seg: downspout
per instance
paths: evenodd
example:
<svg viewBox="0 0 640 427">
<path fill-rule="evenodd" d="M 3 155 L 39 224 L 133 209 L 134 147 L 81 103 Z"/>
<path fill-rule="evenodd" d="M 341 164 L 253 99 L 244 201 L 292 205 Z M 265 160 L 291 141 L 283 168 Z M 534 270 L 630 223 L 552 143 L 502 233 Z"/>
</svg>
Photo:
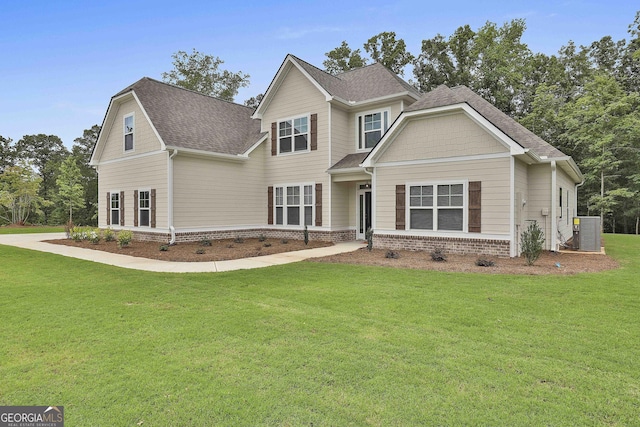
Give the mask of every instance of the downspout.
<svg viewBox="0 0 640 427">
<path fill-rule="evenodd" d="M 169 243 L 169 245 L 176 245 L 176 238 L 175 229 L 173 223 L 173 159 L 177 154 L 179 150 L 173 150 L 173 151 L 168 158 L 168 222 L 168 226 L 171 236 Z"/>
<path fill-rule="evenodd" d="M 551 239 L 549 239 L 550 247 L 551 251 L 557 252 L 558 248 L 557 243 L 557 202 L 556 204 L 557 196 L 557 190 L 556 186 L 557 182 L 557 169 L 556 162 L 554 159 L 551 163 L 551 202 L 552 200 L 551 209 Z"/>
</svg>

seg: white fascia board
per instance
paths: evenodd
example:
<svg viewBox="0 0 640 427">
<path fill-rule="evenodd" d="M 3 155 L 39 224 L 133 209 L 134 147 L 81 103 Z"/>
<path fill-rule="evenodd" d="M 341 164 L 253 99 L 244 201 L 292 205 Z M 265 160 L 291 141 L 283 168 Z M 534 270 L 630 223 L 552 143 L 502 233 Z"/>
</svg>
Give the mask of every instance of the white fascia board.
<svg viewBox="0 0 640 427">
<path fill-rule="evenodd" d="M 576 183 L 582 182 L 584 180 L 584 176 L 575 162 L 572 157 L 568 156 L 561 156 L 563 157 L 544 158 L 540 159 L 538 163 L 547 163 L 549 164 L 555 161 L 562 166 L 567 165 L 569 170 L 568 172 L 574 179 Z"/>
<path fill-rule="evenodd" d="M 362 165 L 365 167 L 372 167 L 374 162 L 386 148 L 386 147 L 406 125 L 410 121 L 423 117 L 434 116 L 441 114 L 452 113 L 458 111 L 462 111 L 470 118 L 489 133 L 504 146 L 509 150 L 511 155 L 522 155 L 528 151 L 499 129 L 466 103 L 459 103 L 451 105 L 407 112 L 403 112 L 398 119 L 387 132 L 365 160 Z"/>
<path fill-rule="evenodd" d="M 166 150 L 167 147 L 165 143 L 159 134 L 155 126 L 151 120 L 150 119 L 144 107 L 137 96 L 134 90 L 133 92 L 132 90 L 132 94 L 143 114 L 147 121 L 151 127 L 154 133 L 161 145 L 161 150 Z"/>
<path fill-rule="evenodd" d="M 110 117 L 111 110 L 113 105 L 114 99 L 111 99 L 100 130 L 97 141 L 94 147 L 89 164 L 91 166 L 96 166 L 99 164 L 96 160 L 96 156 L 99 150 L 102 150 L 103 140 L 107 137 L 102 136 L 109 132 L 107 132 L 106 126 Z"/>
<path fill-rule="evenodd" d="M 100 163 L 96 161 L 95 157 L 98 152 L 98 148 L 102 149 L 103 142 L 106 137 L 111 131 L 113 122 L 111 114 L 112 114 L 113 107 L 116 103 L 120 103 L 125 101 L 132 97 L 134 99 L 161 145 L 161 150 L 166 150 L 166 145 L 160 136 L 142 104 L 134 91 L 130 91 L 111 99 L 98 139 L 89 164 L 90 166 L 94 166 Z M 108 129 L 104 129 L 105 125 L 112 119 L 111 127 L 110 125 Z"/>
<path fill-rule="evenodd" d="M 154 156 L 162 153 L 166 153 L 166 150 L 158 150 L 154 151 L 151 151 L 138 154 L 115 158 L 113 159 L 93 164 L 94 166 L 98 166 L 112 164 L 125 162 L 134 160 L 147 157 Z"/>
<path fill-rule="evenodd" d="M 375 98 L 368 99 L 360 101 L 348 101 L 334 95 L 333 99 L 338 102 L 352 108 L 358 108 L 372 104 L 380 103 L 398 98 L 411 97 L 417 100 L 420 97 L 417 97 L 412 93 L 408 91 L 393 94 Z"/>
<path fill-rule="evenodd" d="M 247 160 L 248 156 L 212 152 L 201 150 L 171 146 L 168 146 L 167 149 L 176 151 L 179 156 L 180 154 L 200 157 L 209 157 L 224 160 L 241 162 Z"/>
<path fill-rule="evenodd" d="M 327 170 L 327 173 L 331 175 L 350 174 L 362 172 L 365 170 L 361 167 L 351 167 L 353 168 L 348 168 L 332 170 Z"/>
<path fill-rule="evenodd" d="M 334 97 L 326 91 L 320 84 L 305 71 L 291 55 L 287 55 L 283 63 L 276 74 L 272 82 L 265 93 L 262 101 L 251 117 L 255 119 L 262 119 L 262 114 L 270 102 L 272 95 L 280 86 L 283 80 L 286 76 L 291 67 L 294 67 L 302 73 L 325 97 L 326 101 L 331 101 Z"/>
<path fill-rule="evenodd" d="M 258 147 L 265 141 L 268 139 L 269 133 L 264 133 L 266 134 L 262 137 L 254 144 L 240 156 L 245 158 L 247 157 Z"/>
</svg>

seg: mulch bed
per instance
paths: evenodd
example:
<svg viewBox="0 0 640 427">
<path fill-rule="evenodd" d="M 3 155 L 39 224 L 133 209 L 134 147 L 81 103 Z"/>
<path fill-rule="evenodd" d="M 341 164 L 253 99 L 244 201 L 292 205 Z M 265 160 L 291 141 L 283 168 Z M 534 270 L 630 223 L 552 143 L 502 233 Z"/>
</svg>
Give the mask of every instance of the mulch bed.
<svg viewBox="0 0 640 427">
<path fill-rule="evenodd" d="M 377 249 L 369 251 L 364 247 L 356 251 L 337 255 L 311 259 L 310 261 L 350 264 L 360 264 L 415 269 L 455 272 L 502 274 L 536 275 L 555 274 L 565 275 L 590 272 L 596 272 L 618 268 L 618 263 L 606 255 L 571 252 L 544 252 L 532 266 L 527 266 L 525 258 L 507 258 L 487 256 L 445 254 L 446 261 L 437 262 L 432 260 L 430 251 L 394 251 L 399 258 L 387 258 L 387 250 Z M 494 266 L 487 267 L 477 266 L 476 261 L 480 258 L 494 262 Z"/>
<path fill-rule="evenodd" d="M 445 254 L 447 260 L 443 262 L 434 262 L 429 251 L 395 251 L 397 258 L 386 258 L 388 250 L 376 249 L 369 251 L 364 247 L 355 251 L 331 256 L 308 259 L 313 262 L 384 266 L 389 267 L 456 272 L 533 275 L 557 274 L 566 275 L 579 273 L 596 272 L 618 268 L 618 263 L 606 255 L 572 252 L 544 252 L 534 265 L 527 266 L 524 258 L 506 258 L 485 256 L 479 257 L 493 262 L 495 266 L 483 267 L 475 265 L 479 256 Z M 128 247 L 119 248 L 116 243 L 102 241 L 94 245 L 88 241 L 58 240 L 48 240 L 52 243 L 160 260 L 184 262 L 218 261 L 253 257 L 328 246 L 332 243 L 311 240 L 306 246 L 302 240 L 289 240 L 267 239 L 263 241 L 254 238 L 244 240 L 240 243 L 233 240 L 210 240 L 211 246 L 205 246 L 201 243 L 179 243 L 173 246 L 169 246 L 167 251 L 160 251 L 161 243 L 133 241 Z"/>
<path fill-rule="evenodd" d="M 321 247 L 331 246 L 332 243 L 317 241 L 310 241 L 306 246 L 302 240 L 290 240 L 268 239 L 261 241 L 255 237 L 250 239 L 244 239 L 240 242 L 234 239 L 222 240 L 211 240 L 210 245 L 204 245 L 199 242 L 184 242 L 168 247 L 168 251 L 160 251 L 161 243 L 153 242 L 133 241 L 128 247 L 118 248 L 116 241 L 110 242 L 100 241 L 97 245 L 87 241 L 75 241 L 70 239 L 62 240 L 48 240 L 47 243 L 51 243 L 83 248 L 139 257 L 168 261 L 189 262 L 219 261 L 254 257 Z"/>
</svg>

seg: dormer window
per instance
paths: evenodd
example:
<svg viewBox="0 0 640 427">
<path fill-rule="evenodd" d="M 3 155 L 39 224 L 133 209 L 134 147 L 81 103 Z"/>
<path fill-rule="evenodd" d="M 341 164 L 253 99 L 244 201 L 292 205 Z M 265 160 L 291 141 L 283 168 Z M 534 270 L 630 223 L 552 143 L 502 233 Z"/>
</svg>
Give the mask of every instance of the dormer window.
<svg viewBox="0 0 640 427">
<path fill-rule="evenodd" d="M 367 112 L 357 116 L 358 136 L 358 150 L 368 150 L 374 147 L 388 128 L 389 124 L 389 110 L 382 110 L 384 111 Z"/>
<path fill-rule="evenodd" d="M 124 151 L 132 151 L 134 148 L 134 116 L 135 115 L 131 114 L 124 117 Z"/>
</svg>

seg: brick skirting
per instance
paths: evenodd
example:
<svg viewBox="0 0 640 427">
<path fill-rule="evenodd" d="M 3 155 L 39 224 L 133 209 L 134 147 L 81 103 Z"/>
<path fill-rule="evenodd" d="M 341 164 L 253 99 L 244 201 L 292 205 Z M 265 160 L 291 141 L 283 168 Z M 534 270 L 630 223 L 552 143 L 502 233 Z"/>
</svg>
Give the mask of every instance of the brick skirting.
<svg viewBox="0 0 640 427">
<path fill-rule="evenodd" d="M 190 232 L 176 232 L 176 242 L 197 242 L 205 239 L 216 240 L 242 238 L 257 238 L 264 235 L 266 238 L 277 239 L 304 240 L 303 230 L 268 229 L 242 229 L 240 230 L 206 231 Z M 352 241 L 356 239 L 356 235 L 355 230 L 329 231 L 315 231 L 309 230 L 309 239 L 318 241 L 335 242 Z M 153 233 L 142 231 L 133 230 L 134 240 L 143 241 L 153 241 L 161 243 L 166 243 L 170 241 L 171 235 L 168 233 Z"/>
<path fill-rule="evenodd" d="M 510 257 L 510 245 L 509 241 L 503 240 L 494 240 L 486 239 L 435 237 L 403 235 L 398 235 L 374 234 L 373 239 L 373 244 L 374 248 L 387 249 L 421 250 L 432 251 L 438 248 L 442 249 L 444 253 L 482 255 L 492 255 L 504 257 Z"/>
</svg>

